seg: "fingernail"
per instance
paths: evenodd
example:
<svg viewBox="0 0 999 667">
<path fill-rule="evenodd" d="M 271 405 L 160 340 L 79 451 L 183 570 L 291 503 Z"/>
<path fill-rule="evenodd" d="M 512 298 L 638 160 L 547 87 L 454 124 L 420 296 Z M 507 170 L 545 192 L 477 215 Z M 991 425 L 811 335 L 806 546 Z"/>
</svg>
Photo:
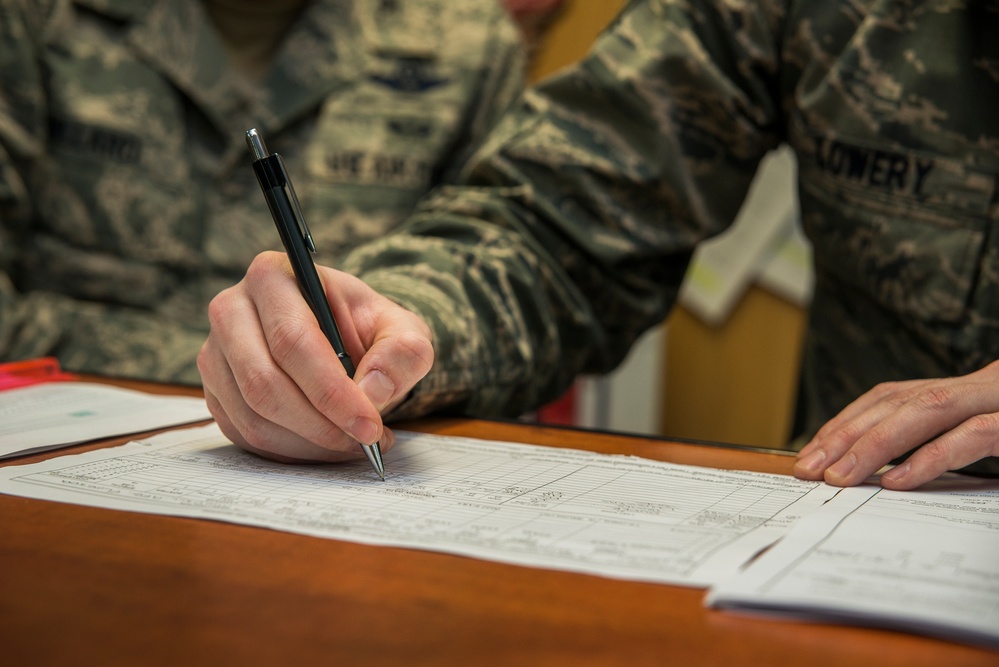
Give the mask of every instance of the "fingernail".
<svg viewBox="0 0 999 667">
<path fill-rule="evenodd" d="M 882 474 L 882 482 L 887 481 L 890 483 L 896 483 L 901 481 L 909 474 L 911 467 L 910 462 L 906 461 Z"/>
<path fill-rule="evenodd" d="M 818 472 L 826 459 L 826 455 L 825 451 L 821 449 L 817 449 L 799 460 L 795 466 L 806 472 Z"/>
<path fill-rule="evenodd" d="M 365 375 L 360 381 L 358 385 L 364 393 L 379 410 L 383 409 L 391 400 L 394 396 L 396 387 L 389 377 L 382 372 L 377 370 L 373 370 Z"/>
<path fill-rule="evenodd" d="M 801 460 L 807 457 L 812 451 L 815 447 L 815 440 L 811 440 L 807 443 L 797 452 L 796 457 L 797 459 Z"/>
<path fill-rule="evenodd" d="M 856 456 L 852 453 L 848 453 L 827 470 L 826 474 L 841 478 L 847 477 L 855 467 L 857 462 Z"/>
<path fill-rule="evenodd" d="M 361 417 L 354 420 L 350 426 L 349 433 L 354 439 L 363 444 L 374 444 L 378 439 L 378 427 L 374 422 L 369 419 Z"/>
</svg>

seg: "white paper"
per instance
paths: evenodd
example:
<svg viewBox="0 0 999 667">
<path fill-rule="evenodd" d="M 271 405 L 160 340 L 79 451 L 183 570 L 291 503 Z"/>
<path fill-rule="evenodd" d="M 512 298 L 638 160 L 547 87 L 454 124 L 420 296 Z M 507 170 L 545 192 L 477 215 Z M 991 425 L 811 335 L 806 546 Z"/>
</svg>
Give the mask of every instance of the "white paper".
<svg viewBox="0 0 999 667">
<path fill-rule="evenodd" d="M 45 450 L 101 438 L 107 438 L 210 419 L 211 415 L 203 398 L 158 395 L 101 384 L 77 382 L 50 382 L 0 391 L 0 458 Z"/>
<path fill-rule="evenodd" d="M 780 542 L 740 574 L 719 584 L 710 592 L 706 602 L 713 606 L 768 610 L 898 628 L 903 630 L 999 645 L 999 482 L 967 479 L 940 480 L 925 490 L 903 493 L 868 486 L 845 489 L 821 509 L 800 520 Z"/>
<path fill-rule="evenodd" d="M 797 216 L 794 222 L 786 226 L 782 235 L 775 240 L 775 244 L 756 278 L 756 284 L 793 304 L 803 308 L 807 307 L 811 301 L 814 290 L 814 272 L 812 268 L 812 246 L 797 221 Z"/>
<path fill-rule="evenodd" d="M 796 162 L 793 152 L 785 145 L 767 155 L 761 164 L 744 203 L 732 225 L 722 234 L 698 246 L 678 295 L 678 301 L 708 325 L 717 326 L 723 324 L 747 289 L 758 278 L 765 274 L 764 287 L 786 288 L 789 283 L 799 286 L 780 295 L 808 301 L 811 295 L 812 269 L 809 262 L 808 247 L 803 234 L 796 232 L 800 217 L 795 186 Z M 803 253 L 805 261 L 799 261 Z"/>
<path fill-rule="evenodd" d="M 636 458 L 554 448 L 404 432 L 397 432 L 397 446 L 385 453 L 387 481 L 379 481 L 366 462 L 325 465 L 290 465 L 270 462 L 242 451 L 227 441 L 215 425 L 177 431 L 126 445 L 0 470 L 0 493 L 126 510 L 218 520 L 372 544 L 401 546 L 453 553 L 505 562 L 640 580 L 702 586 L 722 578 L 785 533 L 789 524 L 836 493 L 831 487 L 786 476 L 679 466 Z"/>
</svg>

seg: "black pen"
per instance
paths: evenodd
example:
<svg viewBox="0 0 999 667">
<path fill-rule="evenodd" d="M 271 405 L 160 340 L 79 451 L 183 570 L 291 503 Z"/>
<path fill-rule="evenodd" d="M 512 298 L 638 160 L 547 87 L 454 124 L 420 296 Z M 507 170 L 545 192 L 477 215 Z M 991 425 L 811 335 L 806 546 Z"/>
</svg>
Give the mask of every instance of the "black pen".
<svg viewBox="0 0 999 667">
<path fill-rule="evenodd" d="M 246 131 L 246 142 L 254 159 L 253 168 L 291 263 L 302 294 L 316 317 L 321 328 L 349 376 L 353 379 L 355 367 L 346 351 L 336 322 L 314 264 L 311 254 L 315 252 L 313 240 L 307 226 L 296 195 L 282 159 L 277 153 L 268 155 L 262 139 L 256 129 Z M 384 481 L 384 467 L 378 442 L 371 445 L 359 443 L 369 461 L 380 478 Z"/>
</svg>

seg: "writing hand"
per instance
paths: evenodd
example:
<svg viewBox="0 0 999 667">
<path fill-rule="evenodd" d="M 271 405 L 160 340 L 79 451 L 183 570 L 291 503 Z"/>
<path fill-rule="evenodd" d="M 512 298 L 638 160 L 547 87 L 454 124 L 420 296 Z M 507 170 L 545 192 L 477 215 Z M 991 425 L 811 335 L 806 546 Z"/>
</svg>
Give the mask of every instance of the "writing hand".
<svg viewBox="0 0 999 667">
<path fill-rule="evenodd" d="M 223 433 L 239 446 L 272 459 L 287 461 L 335 461 L 358 458 L 361 454 L 356 442 L 368 444 L 380 441 L 383 452 L 394 444 L 394 434 L 382 424 L 381 415 L 397 405 L 432 367 L 433 353 L 429 329 L 420 318 L 379 294 L 353 276 L 324 267 L 317 267 L 349 354 L 358 364 L 354 380 L 349 378 L 303 298 L 285 254 L 270 252 L 255 257 L 242 281 L 217 295 L 208 307 L 211 331 L 197 358 L 208 406 Z"/>
<path fill-rule="evenodd" d="M 981 370 L 961 377 L 888 383 L 880 384 L 857 399 L 821 428 L 816 435 L 799 453 L 794 472 L 799 478 L 824 481 L 837 486 L 849 486 L 861 483 L 887 463 L 911 450 L 915 450 L 908 459 L 881 476 L 882 487 L 898 490 L 914 489 L 948 471 L 960 468 L 987 457 L 999 455 L 999 362 L 994 362 Z"/>
</svg>

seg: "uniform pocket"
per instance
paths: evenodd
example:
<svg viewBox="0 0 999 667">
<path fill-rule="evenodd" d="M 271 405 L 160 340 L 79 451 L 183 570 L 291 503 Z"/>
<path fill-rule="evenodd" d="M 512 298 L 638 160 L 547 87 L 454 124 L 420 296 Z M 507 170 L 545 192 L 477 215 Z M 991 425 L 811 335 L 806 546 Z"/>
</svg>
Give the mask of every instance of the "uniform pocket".
<svg viewBox="0 0 999 667">
<path fill-rule="evenodd" d="M 814 246 L 817 270 L 835 276 L 839 282 L 861 289 L 886 308 L 901 315 L 927 322 L 955 322 L 964 317 L 979 277 L 988 228 L 987 216 L 995 190 L 996 176 L 947 157 L 826 138 L 814 139 L 812 155 L 799 153 L 800 193 L 804 227 Z"/>
</svg>

